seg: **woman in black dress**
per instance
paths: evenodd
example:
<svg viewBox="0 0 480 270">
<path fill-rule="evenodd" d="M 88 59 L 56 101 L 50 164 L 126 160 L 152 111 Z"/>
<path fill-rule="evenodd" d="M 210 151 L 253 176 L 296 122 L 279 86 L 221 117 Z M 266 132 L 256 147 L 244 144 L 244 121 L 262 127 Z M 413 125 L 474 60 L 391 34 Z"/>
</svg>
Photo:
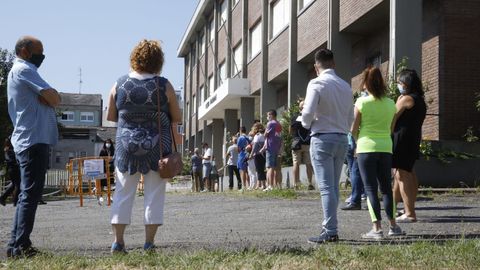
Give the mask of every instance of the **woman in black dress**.
<svg viewBox="0 0 480 270">
<path fill-rule="evenodd" d="M 394 130 L 392 168 L 394 168 L 394 199 L 396 203 L 403 201 L 404 207 L 404 213 L 400 216 L 396 218 L 396 222 L 416 222 L 415 203 L 418 190 L 418 181 L 413 169 L 415 162 L 419 157 L 419 148 L 421 140 L 422 127 L 426 114 L 426 104 L 424 98 L 424 93 L 421 81 L 415 70 L 407 69 L 401 72 L 397 79 L 397 85 L 401 95 L 397 100 L 396 105 L 397 109 L 396 118 L 396 122 Z"/>
</svg>

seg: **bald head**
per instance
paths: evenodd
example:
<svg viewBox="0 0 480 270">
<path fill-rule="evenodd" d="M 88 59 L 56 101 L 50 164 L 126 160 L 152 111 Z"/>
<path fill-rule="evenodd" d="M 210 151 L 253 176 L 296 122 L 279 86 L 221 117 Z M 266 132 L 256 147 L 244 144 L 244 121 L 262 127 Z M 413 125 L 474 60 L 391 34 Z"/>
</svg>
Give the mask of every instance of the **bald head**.
<svg viewBox="0 0 480 270">
<path fill-rule="evenodd" d="M 17 42 L 15 48 L 16 56 L 26 61 L 30 62 L 36 66 L 39 67 L 43 61 L 45 57 L 43 54 L 43 45 L 41 41 L 34 37 L 30 36 L 22 36 Z"/>
</svg>

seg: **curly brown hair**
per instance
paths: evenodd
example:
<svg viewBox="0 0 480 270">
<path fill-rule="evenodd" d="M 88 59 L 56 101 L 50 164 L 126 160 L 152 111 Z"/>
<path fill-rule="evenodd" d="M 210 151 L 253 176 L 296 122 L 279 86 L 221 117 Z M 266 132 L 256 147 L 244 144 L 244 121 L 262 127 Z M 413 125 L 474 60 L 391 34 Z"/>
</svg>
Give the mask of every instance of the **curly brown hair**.
<svg viewBox="0 0 480 270">
<path fill-rule="evenodd" d="M 159 42 L 155 40 L 147 40 L 145 39 L 139 42 L 139 43 L 133 50 L 130 57 L 130 64 L 132 69 L 137 72 L 156 74 L 158 74 L 161 72 L 164 62 L 164 53 Z"/>
</svg>

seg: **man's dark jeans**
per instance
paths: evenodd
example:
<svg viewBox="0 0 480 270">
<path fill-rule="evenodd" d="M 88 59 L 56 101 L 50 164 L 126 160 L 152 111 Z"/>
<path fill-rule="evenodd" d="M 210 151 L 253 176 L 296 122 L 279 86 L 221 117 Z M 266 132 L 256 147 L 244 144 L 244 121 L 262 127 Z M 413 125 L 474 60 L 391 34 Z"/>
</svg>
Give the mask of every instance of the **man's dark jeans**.
<svg viewBox="0 0 480 270">
<path fill-rule="evenodd" d="M 30 239 L 30 235 L 33 229 L 36 212 L 39 200 L 41 199 L 45 181 L 45 176 L 48 165 L 49 155 L 49 145 L 45 144 L 36 144 L 16 155 L 18 161 L 20 166 L 21 177 L 20 192 L 19 198 L 14 218 L 13 227 L 11 234 L 11 239 L 7 246 L 12 255 L 21 255 L 23 250 L 29 248 L 32 244 Z"/>
<path fill-rule="evenodd" d="M 234 179 L 234 173 L 235 173 L 237 180 L 238 185 L 238 189 L 240 189 L 242 188 L 242 184 L 239 172 L 238 167 L 234 165 L 228 165 L 229 183 L 229 188 L 232 189 L 233 189 L 234 185 L 233 177 Z"/>
<path fill-rule="evenodd" d="M 360 173 L 357 159 L 354 155 L 356 147 L 355 141 L 353 144 L 348 146 L 347 157 L 346 155 L 349 171 L 349 176 L 352 187 L 352 192 L 350 202 L 352 204 L 359 206 L 361 205 L 361 196 L 364 192 L 364 187 Z"/>
</svg>

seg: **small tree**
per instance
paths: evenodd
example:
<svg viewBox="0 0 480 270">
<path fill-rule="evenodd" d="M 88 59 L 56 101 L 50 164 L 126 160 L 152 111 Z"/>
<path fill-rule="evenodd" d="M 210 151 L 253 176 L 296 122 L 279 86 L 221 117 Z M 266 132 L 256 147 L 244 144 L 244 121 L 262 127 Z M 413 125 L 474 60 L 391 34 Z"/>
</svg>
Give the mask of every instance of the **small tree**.
<svg viewBox="0 0 480 270">
<path fill-rule="evenodd" d="M 296 102 L 282 113 L 282 117 L 280 121 L 282 128 L 282 140 L 283 150 L 282 157 L 283 155 L 282 162 L 282 166 L 292 166 L 293 162 L 292 158 L 291 149 L 292 137 L 289 131 L 289 128 L 291 124 L 292 119 L 297 116 L 300 111 L 298 102 Z"/>
</svg>

